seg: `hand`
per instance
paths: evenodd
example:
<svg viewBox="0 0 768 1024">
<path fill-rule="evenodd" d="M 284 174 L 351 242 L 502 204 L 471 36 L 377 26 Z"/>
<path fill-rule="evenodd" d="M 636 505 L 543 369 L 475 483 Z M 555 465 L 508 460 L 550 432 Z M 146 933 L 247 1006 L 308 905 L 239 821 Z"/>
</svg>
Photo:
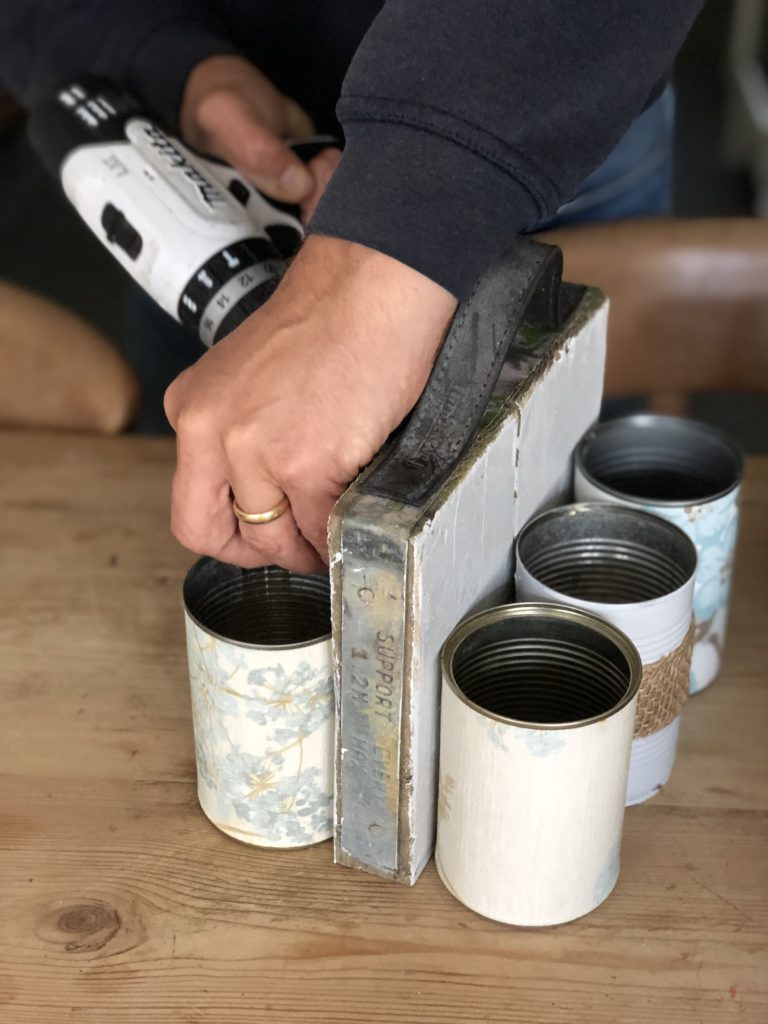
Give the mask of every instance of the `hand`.
<svg viewBox="0 0 768 1024">
<path fill-rule="evenodd" d="M 327 148 L 306 165 L 290 148 L 283 139 L 298 138 L 315 132 L 312 120 L 298 104 L 284 95 L 249 61 L 239 56 L 217 55 L 200 62 L 188 77 L 183 95 L 180 118 L 183 137 L 195 148 L 223 159 L 237 169 L 267 195 L 280 200 L 302 204 L 303 218 L 308 219 L 342 156 L 337 149 Z"/>
<path fill-rule="evenodd" d="M 456 304 L 454 298 L 440 286 L 392 258 L 353 243 L 312 235 L 305 243 L 271 300 L 175 380 L 166 393 L 166 413 L 177 434 L 177 466 L 172 497 L 172 530 L 189 549 L 248 568 L 273 563 L 298 572 L 318 571 L 327 560 L 327 520 L 333 505 L 345 487 L 367 463 L 418 400 Z M 232 510 L 232 494 L 247 513 L 272 509 L 286 494 L 291 506 L 281 518 L 264 525 L 240 524 Z"/>
</svg>

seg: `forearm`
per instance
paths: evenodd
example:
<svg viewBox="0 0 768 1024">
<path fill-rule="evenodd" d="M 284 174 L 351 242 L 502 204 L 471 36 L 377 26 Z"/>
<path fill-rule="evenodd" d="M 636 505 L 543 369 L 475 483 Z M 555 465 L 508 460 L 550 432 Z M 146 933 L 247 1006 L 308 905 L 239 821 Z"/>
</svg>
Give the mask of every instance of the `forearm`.
<svg viewBox="0 0 768 1024">
<path fill-rule="evenodd" d="M 28 107 L 48 97 L 65 81 L 86 74 L 106 76 L 129 88 L 169 122 L 176 125 L 184 82 L 192 68 L 204 58 L 217 53 L 238 52 L 205 5 L 183 0 L 133 0 L 129 3 L 112 0 L 4 0 L 0 8 L 0 62 L 3 84 Z"/>
<path fill-rule="evenodd" d="M 644 106 L 652 90 L 669 67 L 700 5 L 700 0 L 605 0 L 587 5 L 553 0 L 487 0 L 471 8 L 462 0 L 389 0 L 361 44 L 345 81 L 338 112 L 347 140 L 345 155 L 313 219 L 310 230 L 359 242 L 400 259 L 462 298 L 489 262 L 519 233 L 551 215 L 608 154 Z"/>
</svg>

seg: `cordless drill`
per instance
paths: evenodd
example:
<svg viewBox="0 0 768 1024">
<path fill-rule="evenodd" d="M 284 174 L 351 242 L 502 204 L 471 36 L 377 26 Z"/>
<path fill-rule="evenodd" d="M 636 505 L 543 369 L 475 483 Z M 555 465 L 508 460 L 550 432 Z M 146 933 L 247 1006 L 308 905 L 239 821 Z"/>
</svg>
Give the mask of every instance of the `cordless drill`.
<svg viewBox="0 0 768 1024">
<path fill-rule="evenodd" d="M 30 113 L 29 134 L 32 145 L 49 171 L 60 180 L 67 197 L 94 234 L 101 239 L 119 262 L 165 311 L 197 333 L 205 346 L 211 346 L 237 326 L 269 297 L 304 236 L 298 208 L 267 198 L 230 166 L 199 155 L 167 132 L 129 94 L 104 79 L 81 79 L 59 90 L 56 96 Z M 331 136 L 313 136 L 292 144 L 298 155 L 307 160 L 328 146 L 339 144 Z"/>
</svg>

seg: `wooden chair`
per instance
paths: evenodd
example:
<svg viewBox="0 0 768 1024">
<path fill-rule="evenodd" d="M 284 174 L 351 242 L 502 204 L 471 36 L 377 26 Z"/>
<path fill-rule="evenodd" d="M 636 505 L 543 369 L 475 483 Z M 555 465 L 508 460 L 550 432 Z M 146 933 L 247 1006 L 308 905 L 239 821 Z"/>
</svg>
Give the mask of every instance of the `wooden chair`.
<svg viewBox="0 0 768 1024">
<path fill-rule="evenodd" d="M 116 434 L 129 425 L 138 407 L 139 385 L 134 373 L 107 339 L 79 317 L 57 305 L 13 284 L 0 282 L 0 426 L 80 430 L 104 434 Z"/>
<path fill-rule="evenodd" d="M 599 286 L 610 298 L 605 396 L 610 397 L 647 394 L 652 411 L 685 414 L 690 394 L 711 391 L 768 393 L 768 221 L 746 218 L 700 219 L 664 219 L 660 218 L 585 225 L 558 229 L 540 234 L 540 239 L 562 246 L 566 279 Z"/>
</svg>

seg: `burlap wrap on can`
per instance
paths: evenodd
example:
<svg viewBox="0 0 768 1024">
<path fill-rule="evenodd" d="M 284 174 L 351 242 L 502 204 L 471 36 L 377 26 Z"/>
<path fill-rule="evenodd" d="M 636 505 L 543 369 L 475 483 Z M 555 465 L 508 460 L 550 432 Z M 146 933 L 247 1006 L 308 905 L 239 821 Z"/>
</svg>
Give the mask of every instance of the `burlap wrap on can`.
<svg viewBox="0 0 768 1024">
<path fill-rule="evenodd" d="M 634 738 L 644 737 L 659 731 L 677 717 L 689 695 L 689 678 L 696 623 L 692 620 L 688 632 L 679 646 L 657 661 L 643 667 L 643 673 L 638 695 L 638 702 L 634 730 Z"/>
</svg>

